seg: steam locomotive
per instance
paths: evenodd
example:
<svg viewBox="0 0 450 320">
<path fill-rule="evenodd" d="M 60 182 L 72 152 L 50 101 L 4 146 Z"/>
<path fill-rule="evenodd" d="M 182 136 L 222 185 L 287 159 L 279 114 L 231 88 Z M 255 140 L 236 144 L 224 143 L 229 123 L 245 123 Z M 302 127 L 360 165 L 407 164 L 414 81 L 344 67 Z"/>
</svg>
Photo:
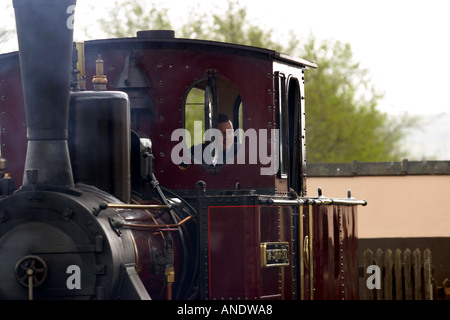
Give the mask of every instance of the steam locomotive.
<svg viewBox="0 0 450 320">
<path fill-rule="evenodd" d="M 176 38 L 172 30 L 139 31 L 136 37 L 73 43 L 73 14 L 77 0 L 13 0 L 20 52 L 0 55 L 1 162 L 0 240 L 0 299 L 186 299 L 203 300 L 226 299 L 273 300 L 358 299 L 357 210 L 365 201 L 352 198 L 350 193 L 340 198 L 307 195 L 304 73 L 317 64 L 267 49 L 219 42 Z M 233 152 L 225 157 L 223 141 L 232 141 Z M 220 116 L 224 117 L 229 130 L 222 136 Z M 191 150 L 200 151 L 200 159 Z"/>
</svg>

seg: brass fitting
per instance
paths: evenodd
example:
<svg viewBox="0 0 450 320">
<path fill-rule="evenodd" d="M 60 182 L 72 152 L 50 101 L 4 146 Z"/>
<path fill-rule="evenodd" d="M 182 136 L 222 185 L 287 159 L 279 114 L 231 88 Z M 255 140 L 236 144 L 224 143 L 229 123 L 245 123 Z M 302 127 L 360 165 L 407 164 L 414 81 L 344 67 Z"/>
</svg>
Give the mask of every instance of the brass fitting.
<svg viewBox="0 0 450 320">
<path fill-rule="evenodd" d="M 104 61 L 102 59 L 101 55 L 99 54 L 96 61 L 96 73 L 93 78 L 92 82 L 94 91 L 106 91 L 106 86 L 108 82 L 107 79 L 106 75 L 102 74 L 104 73 L 104 69 L 103 65 Z"/>
</svg>

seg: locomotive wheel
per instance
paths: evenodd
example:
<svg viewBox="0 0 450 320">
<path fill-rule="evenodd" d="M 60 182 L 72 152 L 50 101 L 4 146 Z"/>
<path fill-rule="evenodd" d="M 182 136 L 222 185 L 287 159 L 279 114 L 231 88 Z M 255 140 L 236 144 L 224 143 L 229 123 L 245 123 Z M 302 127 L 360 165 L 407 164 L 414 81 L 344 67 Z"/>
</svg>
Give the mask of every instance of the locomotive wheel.
<svg viewBox="0 0 450 320">
<path fill-rule="evenodd" d="M 32 277 L 33 288 L 42 284 L 45 280 L 47 276 L 47 266 L 44 260 L 37 256 L 30 255 L 24 257 L 17 262 L 15 269 L 15 274 L 17 279 L 20 284 L 26 287 L 29 287 L 29 277 Z"/>
</svg>

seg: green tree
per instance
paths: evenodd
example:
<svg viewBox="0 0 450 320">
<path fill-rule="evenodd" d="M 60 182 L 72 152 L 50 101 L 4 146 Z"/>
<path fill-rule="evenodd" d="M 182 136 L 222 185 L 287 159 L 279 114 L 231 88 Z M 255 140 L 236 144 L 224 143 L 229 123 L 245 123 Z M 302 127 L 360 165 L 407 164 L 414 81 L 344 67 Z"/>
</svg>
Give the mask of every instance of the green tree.
<svg viewBox="0 0 450 320">
<path fill-rule="evenodd" d="M 124 1 L 116 0 L 111 6 L 108 14 L 98 19 L 99 26 L 108 36 L 115 37 L 132 37 L 136 36 L 136 32 L 140 30 L 161 29 L 173 29 L 167 17 L 168 8 L 157 8 L 154 6 L 149 6 L 147 1 L 133 0 Z M 84 31 L 88 34 L 89 30 Z M 123 23 L 116 23 L 120 21 Z"/>
<path fill-rule="evenodd" d="M 329 40 L 318 43 L 312 35 L 304 41 L 300 41 L 292 30 L 289 43 L 281 44 L 272 40 L 273 30 L 265 30 L 252 24 L 247 18 L 247 10 L 235 0 L 228 0 L 227 11 L 215 10 L 220 13 L 205 13 L 198 7 L 192 8 L 188 16 L 188 22 L 175 32 L 182 37 L 213 40 L 268 48 L 315 61 L 320 67 L 316 70 L 309 70 L 305 78 L 306 103 L 307 153 L 308 162 L 348 162 L 353 160 L 364 161 L 386 161 L 399 160 L 406 155 L 401 149 L 400 142 L 407 130 L 417 125 L 417 120 L 406 115 L 399 118 L 392 118 L 376 109 L 382 97 L 371 84 L 368 71 L 361 68 L 359 64 L 354 62 L 350 45 L 342 42 Z M 109 17 L 100 19 L 100 27 L 111 36 L 134 36 L 137 30 L 148 29 L 166 29 L 172 27 L 167 17 L 168 9 L 155 7 L 149 8 L 144 5 L 144 1 L 132 0 L 120 3 L 116 0 Z M 116 18 L 120 13 L 123 20 Z"/>
<path fill-rule="evenodd" d="M 209 14 L 202 11 L 200 5 L 191 8 L 188 14 L 188 22 L 181 26 L 180 30 L 176 30 L 176 34 L 180 37 L 220 41 L 262 47 L 270 48 L 274 50 L 282 50 L 283 46 L 271 40 L 272 30 L 264 30 L 257 26 L 252 25 L 246 18 L 247 14 L 247 8 L 239 6 L 238 1 L 234 0 L 228 0 L 228 7 L 226 11 L 220 14 Z M 140 30 L 159 29 L 172 29 L 172 25 L 168 18 L 168 9 L 163 7 L 149 6 L 146 1 L 140 0 L 115 0 L 106 15 L 98 19 L 99 27 L 107 36 L 116 37 L 132 37 L 136 35 L 136 31 Z M 85 30 L 88 35 L 91 30 Z M 92 5 L 93 10 L 96 5 Z M 216 10 L 216 12 L 221 12 L 221 10 Z"/>
<path fill-rule="evenodd" d="M 278 43 L 271 40 L 273 30 L 264 30 L 257 26 L 251 24 L 247 18 L 247 9 L 244 7 L 240 7 L 238 1 L 234 0 L 228 0 L 226 11 L 217 10 L 220 14 L 215 13 L 211 15 L 201 11 L 199 7 L 192 9 L 189 15 L 189 23 L 182 26 L 181 33 L 182 37 L 219 41 L 231 43 L 242 44 L 253 46 L 270 48 L 274 50 L 281 50 L 284 48 Z"/>
<path fill-rule="evenodd" d="M 405 130 L 417 124 L 417 119 L 405 115 L 400 118 L 389 118 L 388 115 L 377 110 L 377 106 L 382 95 L 377 93 L 370 80 L 368 71 L 360 67 L 359 63 L 354 63 L 350 45 L 337 41 L 324 41 L 318 44 L 312 35 L 302 48 L 304 56 L 316 62 L 320 67 L 316 70 L 310 70 L 305 78 L 306 104 L 306 121 L 308 146 L 307 151 L 307 158 L 309 162 L 346 162 L 354 160 L 363 161 L 388 161 L 399 160 L 406 155 L 400 149 L 400 142 L 403 137 Z"/>
</svg>

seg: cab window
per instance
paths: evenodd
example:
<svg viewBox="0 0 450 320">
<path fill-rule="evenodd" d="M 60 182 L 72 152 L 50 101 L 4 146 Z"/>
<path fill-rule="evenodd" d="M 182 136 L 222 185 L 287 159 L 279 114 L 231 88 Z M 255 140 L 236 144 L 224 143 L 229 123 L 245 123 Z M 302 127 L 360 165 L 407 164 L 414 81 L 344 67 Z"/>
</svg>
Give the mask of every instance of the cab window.
<svg viewBox="0 0 450 320">
<path fill-rule="evenodd" d="M 194 146 L 208 143 L 210 141 L 205 139 L 205 131 L 211 128 L 219 129 L 219 122 L 225 119 L 230 120 L 233 130 L 242 128 L 243 108 L 240 95 L 236 87 L 228 80 L 219 76 L 214 72 L 208 71 L 205 76 L 193 83 L 188 89 L 185 95 L 183 106 L 183 117 L 184 127 L 190 135 L 190 145 L 185 146 L 189 149 Z M 235 138 L 239 141 L 240 137 Z"/>
</svg>

